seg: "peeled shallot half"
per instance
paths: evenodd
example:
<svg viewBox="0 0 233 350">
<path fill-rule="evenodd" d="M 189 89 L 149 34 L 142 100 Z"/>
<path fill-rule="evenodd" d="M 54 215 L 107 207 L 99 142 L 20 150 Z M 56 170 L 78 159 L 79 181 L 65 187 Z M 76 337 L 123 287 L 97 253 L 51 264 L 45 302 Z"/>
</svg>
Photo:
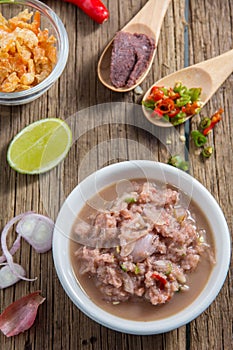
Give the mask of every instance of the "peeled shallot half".
<svg viewBox="0 0 233 350">
<path fill-rule="evenodd" d="M 13 262 L 13 256 L 20 247 L 20 243 L 21 237 L 25 239 L 38 253 L 42 253 L 46 252 L 51 249 L 52 245 L 52 237 L 54 226 L 54 222 L 46 216 L 38 214 L 31 212 L 26 212 L 15 217 L 7 223 L 2 232 L 1 237 L 1 246 L 3 254 L 0 258 L 0 265 L 4 266 L 0 269 L 0 289 L 8 287 L 12 285 L 21 279 L 28 281 L 34 281 L 35 279 L 30 279 L 24 276 L 26 275 L 23 267 Z M 8 249 L 7 244 L 7 236 L 12 226 L 17 223 L 16 230 L 18 235 L 10 250 Z"/>
</svg>

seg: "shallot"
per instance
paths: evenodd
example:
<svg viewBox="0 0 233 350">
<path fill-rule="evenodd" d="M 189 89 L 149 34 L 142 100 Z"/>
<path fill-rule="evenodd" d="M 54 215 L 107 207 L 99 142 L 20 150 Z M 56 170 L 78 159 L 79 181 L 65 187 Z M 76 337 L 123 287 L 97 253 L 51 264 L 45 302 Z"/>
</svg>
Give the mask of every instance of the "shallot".
<svg viewBox="0 0 233 350">
<path fill-rule="evenodd" d="M 25 215 L 19 222 L 16 228 L 17 233 L 23 237 L 35 250 L 35 251 L 39 253 L 43 253 L 51 249 L 52 243 L 52 236 L 54 224 L 52 220 L 45 216 L 38 214 L 32 213 L 29 215 Z"/>
<path fill-rule="evenodd" d="M 4 264 L 0 271 L 0 289 L 3 289 L 8 287 L 16 283 L 21 279 L 13 273 L 8 264 Z M 21 276 L 25 276 L 25 272 L 22 266 L 18 264 L 14 263 L 14 271 L 15 271 Z"/>
<path fill-rule="evenodd" d="M 1 237 L 1 245 L 3 254 L 0 258 L 0 263 L 6 262 L 5 266 L 0 270 L 0 289 L 5 288 L 15 283 L 21 279 L 28 281 L 34 281 L 35 279 L 30 279 L 25 277 L 25 272 L 23 268 L 19 268 L 19 265 L 14 263 L 12 255 L 19 249 L 20 245 L 20 240 L 22 236 L 38 253 L 43 253 L 51 249 L 52 245 L 52 237 L 54 225 L 53 221 L 47 217 L 37 214 L 30 212 L 26 212 L 15 217 L 7 223 L 2 232 Z M 18 236 L 13 244 L 11 249 L 9 250 L 7 246 L 7 236 L 10 229 L 17 221 L 16 231 L 18 234 Z M 3 275 L 6 273 L 7 277 Z M 15 276 L 13 278 L 12 274 Z M 9 269 L 11 273 L 10 275 Z"/>
<path fill-rule="evenodd" d="M 19 299 L 11 304 L 4 310 L 0 316 L 0 330 L 8 337 L 13 336 L 25 331 L 31 327 L 34 323 L 39 305 L 43 303 L 45 299 L 40 295 L 40 291 L 36 291 L 25 296 Z"/>
</svg>

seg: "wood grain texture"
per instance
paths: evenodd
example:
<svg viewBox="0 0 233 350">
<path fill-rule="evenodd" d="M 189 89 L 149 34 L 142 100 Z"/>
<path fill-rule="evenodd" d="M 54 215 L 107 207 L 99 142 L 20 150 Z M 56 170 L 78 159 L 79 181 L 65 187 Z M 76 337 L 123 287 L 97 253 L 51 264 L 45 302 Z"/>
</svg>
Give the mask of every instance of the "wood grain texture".
<svg viewBox="0 0 233 350">
<path fill-rule="evenodd" d="M 139 106 L 142 96 L 136 95 L 134 91 L 127 93 L 115 93 L 108 90 L 98 81 L 96 71 L 99 56 L 109 40 L 141 9 L 147 0 L 103 1 L 110 10 L 110 20 L 102 25 L 96 24 L 77 8 L 73 5 L 56 0 L 45 1 L 61 18 L 67 30 L 70 44 L 70 52 L 67 66 L 58 82 L 44 95 L 32 103 L 22 106 L 10 107 L 0 106 L 0 230 L 15 215 L 28 210 L 50 214 L 54 219 L 63 200 L 79 181 L 91 172 L 105 165 L 122 160 L 139 158 L 159 160 L 166 163 L 170 153 L 176 150 L 185 155 L 184 145 L 179 138 L 180 134 L 186 134 L 192 175 L 207 187 L 219 203 L 225 215 L 231 232 L 233 232 L 232 209 L 233 205 L 233 164 L 232 159 L 233 139 L 232 134 L 233 76 L 231 75 L 206 106 L 201 116 L 210 115 L 221 106 L 225 109 L 223 120 L 208 138 L 208 142 L 215 147 L 214 155 L 204 163 L 196 153 L 196 149 L 189 137 L 189 132 L 197 127 L 200 116 L 194 118 L 186 127 L 182 126 L 172 133 L 159 130 L 140 118 Z M 229 350 L 233 348 L 232 337 L 232 275 L 233 271 L 231 266 L 223 288 L 214 302 L 203 314 L 189 324 L 166 334 L 147 336 L 138 336 L 122 334 L 103 327 L 91 320 L 74 306 L 62 288 L 55 271 L 51 252 L 38 255 L 24 241 L 20 250 L 14 259 L 26 267 L 27 273 L 30 277 L 39 276 L 34 283 L 21 282 L 5 290 L 0 290 L 0 311 L 15 300 L 28 293 L 39 289 L 47 300 L 40 308 L 34 325 L 29 331 L 13 338 L 7 338 L 0 334 L 0 349 L 9 350 L 71 350 L 75 349 L 92 350 L 174 350 Z M 141 86 L 145 92 L 153 82 L 166 75 L 184 67 L 188 63 L 193 64 L 220 54 L 233 48 L 233 8 L 231 0 L 173 0 L 170 5 L 163 24 L 155 58 L 151 71 Z M 75 141 L 63 165 L 42 176 L 27 176 L 15 173 L 6 163 L 6 152 L 10 141 L 17 132 L 30 123 L 45 117 L 55 117 L 66 119 L 71 125 Z M 109 113 L 107 108 L 87 109 L 98 104 L 114 102 L 114 107 Z M 131 108 L 136 108 L 133 119 Z M 171 146 L 167 143 L 168 139 L 172 141 Z M 10 237 L 10 245 L 14 237 Z"/>
</svg>

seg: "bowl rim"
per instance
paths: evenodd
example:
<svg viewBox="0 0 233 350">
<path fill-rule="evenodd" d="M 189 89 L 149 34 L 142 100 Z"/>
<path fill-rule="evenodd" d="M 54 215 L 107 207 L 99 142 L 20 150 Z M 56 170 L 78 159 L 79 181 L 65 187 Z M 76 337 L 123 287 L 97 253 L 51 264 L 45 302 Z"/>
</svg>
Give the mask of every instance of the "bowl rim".
<svg viewBox="0 0 233 350">
<path fill-rule="evenodd" d="M 229 269 L 231 250 L 231 241 L 228 226 L 222 211 L 217 202 L 210 192 L 198 181 L 190 175 L 181 170 L 160 162 L 141 160 L 135 160 L 131 161 L 125 161 L 110 165 L 98 170 L 87 177 L 77 185 L 69 195 L 63 204 L 57 217 L 53 237 L 52 251 L 55 268 L 59 279 L 65 291 L 74 304 L 86 315 L 98 323 L 111 329 L 125 333 L 141 335 L 160 334 L 180 327 L 188 323 L 200 315 L 203 311 L 207 309 L 217 296 L 223 285 Z M 63 218 L 72 208 L 72 202 L 80 195 L 79 191 L 82 186 L 87 186 L 94 180 L 96 176 L 104 176 L 109 173 L 114 173 L 118 171 L 130 169 L 132 166 L 153 168 L 154 169 L 161 167 L 164 172 L 172 177 L 181 177 L 182 182 L 186 181 L 189 185 L 191 182 L 196 194 L 196 190 L 209 204 L 209 208 L 214 211 L 217 222 L 221 223 L 221 232 L 224 237 L 220 245 L 221 253 L 221 260 L 216 257 L 217 263 L 213 268 L 210 277 L 202 291 L 193 302 L 184 309 L 175 314 L 165 318 L 153 321 L 147 321 L 143 322 L 124 319 L 111 314 L 103 310 L 92 301 L 78 285 L 71 265 L 69 253 L 69 238 L 62 231 L 61 227 L 65 228 L 67 224 Z M 214 237 L 216 254 L 219 255 L 219 246 L 216 246 L 216 237 Z M 72 212 L 75 218 L 77 213 Z M 211 288 L 208 287 L 211 283 Z"/>
<path fill-rule="evenodd" d="M 41 82 L 35 86 L 27 90 L 23 90 L 21 91 L 8 93 L 0 92 L 0 99 L 1 101 L 5 99 L 5 102 L 11 102 L 11 100 L 16 100 L 25 99 L 42 91 L 45 92 L 59 78 L 63 71 L 66 65 L 68 59 L 69 49 L 69 42 L 67 32 L 61 20 L 57 14 L 46 4 L 38 0 L 14 0 L 16 1 L 8 0 L 1 0 L 0 5 L 7 4 L 11 6 L 18 5 L 25 6 L 29 6 L 37 10 L 45 16 L 49 21 L 52 25 L 56 33 L 57 39 L 59 42 L 59 50 L 60 54 L 54 67 L 50 74 Z"/>
</svg>

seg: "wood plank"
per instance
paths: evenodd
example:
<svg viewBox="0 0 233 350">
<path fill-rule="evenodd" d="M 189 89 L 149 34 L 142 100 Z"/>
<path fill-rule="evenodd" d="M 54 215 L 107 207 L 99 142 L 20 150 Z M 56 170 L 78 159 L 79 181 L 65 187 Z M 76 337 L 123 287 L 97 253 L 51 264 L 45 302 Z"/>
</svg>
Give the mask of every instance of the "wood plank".
<svg viewBox="0 0 233 350">
<path fill-rule="evenodd" d="M 142 96 L 137 95 L 134 91 L 124 94 L 111 92 L 98 81 L 96 71 L 98 59 L 107 42 L 141 9 L 147 0 L 104 1 L 110 11 L 110 20 L 102 25 L 96 24 L 77 8 L 71 4 L 60 1 L 49 0 L 45 2 L 53 8 L 63 21 L 68 33 L 70 45 L 70 53 L 67 65 L 61 77 L 47 93 L 39 99 L 27 105 L 11 107 L 0 106 L 0 222 L 1 228 L 15 215 L 28 210 L 47 214 L 55 218 L 64 199 L 74 187 L 80 181 L 91 172 L 105 165 L 127 159 L 143 158 L 167 162 L 169 155 L 175 152 L 184 155 L 184 145 L 178 137 L 185 134 L 184 126 L 170 130 L 158 130 L 145 120 L 139 110 Z M 37 280 L 31 284 L 23 281 L 5 290 L 0 290 L 0 311 L 21 296 L 39 289 L 46 298 L 46 302 L 40 307 L 35 324 L 29 331 L 12 338 L 7 338 L 0 334 L 0 348 L 5 350 L 37 350 L 84 349 L 88 350 L 127 349 L 142 350 L 153 349 L 170 350 L 176 347 L 181 350 L 205 350 L 208 343 L 208 350 L 227 350 L 233 348 L 232 337 L 232 265 L 223 288 L 214 303 L 200 316 L 188 325 L 165 334 L 148 336 L 138 336 L 119 333 L 101 326 L 90 319 L 75 307 L 62 288 L 55 271 L 51 252 L 38 256 L 24 241 L 21 250 L 14 258 L 26 267 L 28 276 L 38 276 Z M 159 78 L 185 66 L 185 56 L 191 65 L 219 54 L 232 48 L 233 7 L 230 0 L 173 0 L 165 18 L 157 48 L 157 54 L 150 73 L 141 86 L 144 92 Z M 45 117 L 55 117 L 66 119 L 71 125 L 75 141 L 63 165 L 42 176 L 27 176 L 18 174 L 10 169 L 6 161 L 7 148 L 12 137 L 28 124 Z M 233 146 L 231 117 L 233 101 L 232 91 L 233 79 L 232 74 L 207 105 L 201 115 L 210 115 L 222 105 L 225 111 L 223 119 L 209 137 L 209 143 L 214 145 L 215 153 L 208 161 L 203 163 L 195 153 L 195 149 L 191 140 L 189 153 L 192 175 L 204 184 L 214 196 L 222 208 L 228 222 L 230 231 L 233 232 L 232 212 L 233 196 L 232 188 L 233 172 L 232 152 Z M 111 110 L 101 107 L 88 108 L 102 103 L 113 103 Z M 196 129 L 200 116 L 193 119 L 190 124 L 190 130 Z M 184 32 L 188 27 L 189 42 L 185 44 Z M 189 19 L 184 19 L 185 5 L 188 5 Z M 129 112 L 130 108 L 136 109 L 133 113 Z"/>
</svg>

